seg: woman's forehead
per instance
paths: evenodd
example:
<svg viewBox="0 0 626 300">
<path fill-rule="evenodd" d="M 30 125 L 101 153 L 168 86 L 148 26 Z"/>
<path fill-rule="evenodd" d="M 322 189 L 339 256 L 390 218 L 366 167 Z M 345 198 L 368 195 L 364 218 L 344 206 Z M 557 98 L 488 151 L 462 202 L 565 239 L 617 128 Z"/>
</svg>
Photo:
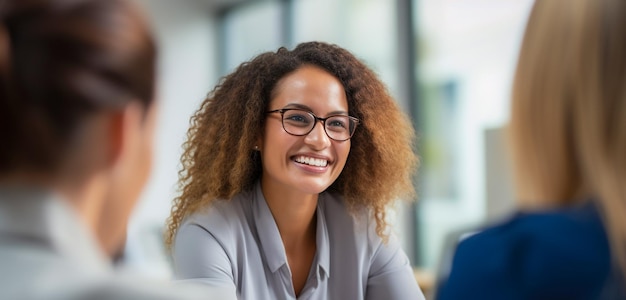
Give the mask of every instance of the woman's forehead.
<svg viewBox="0 0 626 300">
<path fill-rule="evenodd" d="M 312 66 L 305 66 L 289 74 L 280 80 L 277 84 L 274 92 L 270 101 L 270 108 L 275 109 L 282 108 L 289 105 L 309 108 L 315 112 L 315 110 L 321 110 L 325 112 L 332 111 L 348 111 L 348 105 L 345 91 L 341 82 L 331 74 L 321 68 Z"/>
</svg>

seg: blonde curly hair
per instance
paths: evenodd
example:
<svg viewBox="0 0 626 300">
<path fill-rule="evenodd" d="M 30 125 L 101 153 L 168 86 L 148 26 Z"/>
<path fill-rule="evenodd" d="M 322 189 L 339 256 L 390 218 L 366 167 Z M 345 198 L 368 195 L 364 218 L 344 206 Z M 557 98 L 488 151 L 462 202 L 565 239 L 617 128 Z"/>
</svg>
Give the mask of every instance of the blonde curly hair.
<svg viewBox="0 0 626 300">
<path fill-rule="evenodd" d="M 387 225 L 385 209 L 387 205 L 399 198 L 410 199 L 414 198 L 413 176 L 418 165 L 418 159 L 414 151 L 415 134 L 411 123 L 398 106 L 376 74 L 349 52 L 337 46 L 319 42 L 302 43 L 291 51 L 281 47 L 277 52 L 266 52 L 241 65 L 231 74 L 223 78 L 220 84 L 211 92 L 191 119 L 191 126 L 187 134 L 188 140 L 183 144 L 182 167 L 179 173 L 179 187 L 182 193 L 174 199 L 170 217 L 167 221 L 166 244 L 170 248 L 178 229 L 185 217 L 210 204 L 217 199 L 230 199 L 242 191 L 250 189 L 261 176 L 262 168 L 260 157 L 252 150 L 263 130 L 266 112 L 273 88 L 280 79 L 305 65 L 313 65 L 321 68 L 333 75 L 343 84 L 347 97 L 349 113 L 362 121 L 351 139 L 351 150 L 343 171 L 328 190 L 341 195 L 351 211 L 361 208 L 371 209 L 377 224 L 376 229 L 378 235 L 385 238 L 384 231 Z"/>
</svg>

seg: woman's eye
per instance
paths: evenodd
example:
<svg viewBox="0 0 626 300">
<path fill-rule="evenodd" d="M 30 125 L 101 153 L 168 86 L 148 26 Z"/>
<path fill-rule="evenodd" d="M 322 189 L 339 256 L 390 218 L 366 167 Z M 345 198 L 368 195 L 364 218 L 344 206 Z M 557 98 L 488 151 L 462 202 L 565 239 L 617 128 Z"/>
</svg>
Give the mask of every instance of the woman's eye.
<svg viewBox="0 0 626 300">
<path fill-rule="evenodd" d="M 346 122 L 344 120 L 338 119 L 332 119 L 327 121 L 327 127 L 334 130 L 343 130 L 347 128 Z"/>
<path fill-rule="evenodd" d="M 330 126 L 339 127 L 345 127 L 344 123 L 340 121 L 332 121 L 330 124 Z"/>
<path fill-rule="evenodd" d="M 302 115 L 288 115 L 290 116 L 286 116 L 286 119 L 290 121 L 297 122 L 307 123 L 309 119 Z"/>
<path fill-rule="evenodd" d="M 283 123 L 292 126 L 302 127 L 306 127 L 310 126 L 313 121 L 311 117 L 308 115 L 303 113 L 291 112 L 293 113 L 285 114 L 284 116 Z"/>
</svg>

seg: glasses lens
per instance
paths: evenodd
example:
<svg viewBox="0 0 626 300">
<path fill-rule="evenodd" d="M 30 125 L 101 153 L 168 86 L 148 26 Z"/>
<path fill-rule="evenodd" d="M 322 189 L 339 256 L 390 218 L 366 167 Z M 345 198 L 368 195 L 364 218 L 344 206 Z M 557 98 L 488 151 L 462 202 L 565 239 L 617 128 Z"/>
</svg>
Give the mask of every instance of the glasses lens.
<svg viewBox="0 0 626 300">
<path fill-rule="evenodd" d="M 326 131 L 330 138 L 337 140 L 345 140 L 349 139 L 354 131 L 355 127 L 353 120 L 347 116 L 332 116 L 327 119 L 325 123 L 326 127 Z"/>
<path fill-rule="evenodd" d="M 300 110 L 292 109 L 284 112 L 283 117 L 283 126 L 286 131 L 291 134 L 298 135 L 303 135 L 308 134 L 315 123 L 315 118 L 308 112 Z"/>
</svg>

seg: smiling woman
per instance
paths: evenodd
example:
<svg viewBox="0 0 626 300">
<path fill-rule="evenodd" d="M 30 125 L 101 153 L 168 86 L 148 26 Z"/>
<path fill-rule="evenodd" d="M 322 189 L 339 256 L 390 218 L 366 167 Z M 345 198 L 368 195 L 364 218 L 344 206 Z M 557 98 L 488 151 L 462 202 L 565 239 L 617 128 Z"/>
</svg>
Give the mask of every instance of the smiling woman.
<svg viewBox="0 0 626 300">
<path fill-rule="evenodd" d="M 413 151 L 414 134 L 410 123 L 373 72 L 346 50 L 328 44 L 312 42 L 301 44 L 292 51 L 282 48 L 275 53 L 265 53 L 244 64 L 223 80 L 207 98 L 193 117 L 182 159 L 183 167 L 180 180 L 182 194 L 175 199 L 166 242 L 172 247 L 176 274 L 179 279 L 194 279 L 210 285 L 231 288 L 241 299 L 294 299 L 300 297 L 320 299 L 423 299 L 422 294 L 413 276 L 409 261 L 395 237 L 391 236 L 385 218 L 386 207 L 397 199 L 413 197 L 412 177 L 418 161 Z"/>
</svg>

